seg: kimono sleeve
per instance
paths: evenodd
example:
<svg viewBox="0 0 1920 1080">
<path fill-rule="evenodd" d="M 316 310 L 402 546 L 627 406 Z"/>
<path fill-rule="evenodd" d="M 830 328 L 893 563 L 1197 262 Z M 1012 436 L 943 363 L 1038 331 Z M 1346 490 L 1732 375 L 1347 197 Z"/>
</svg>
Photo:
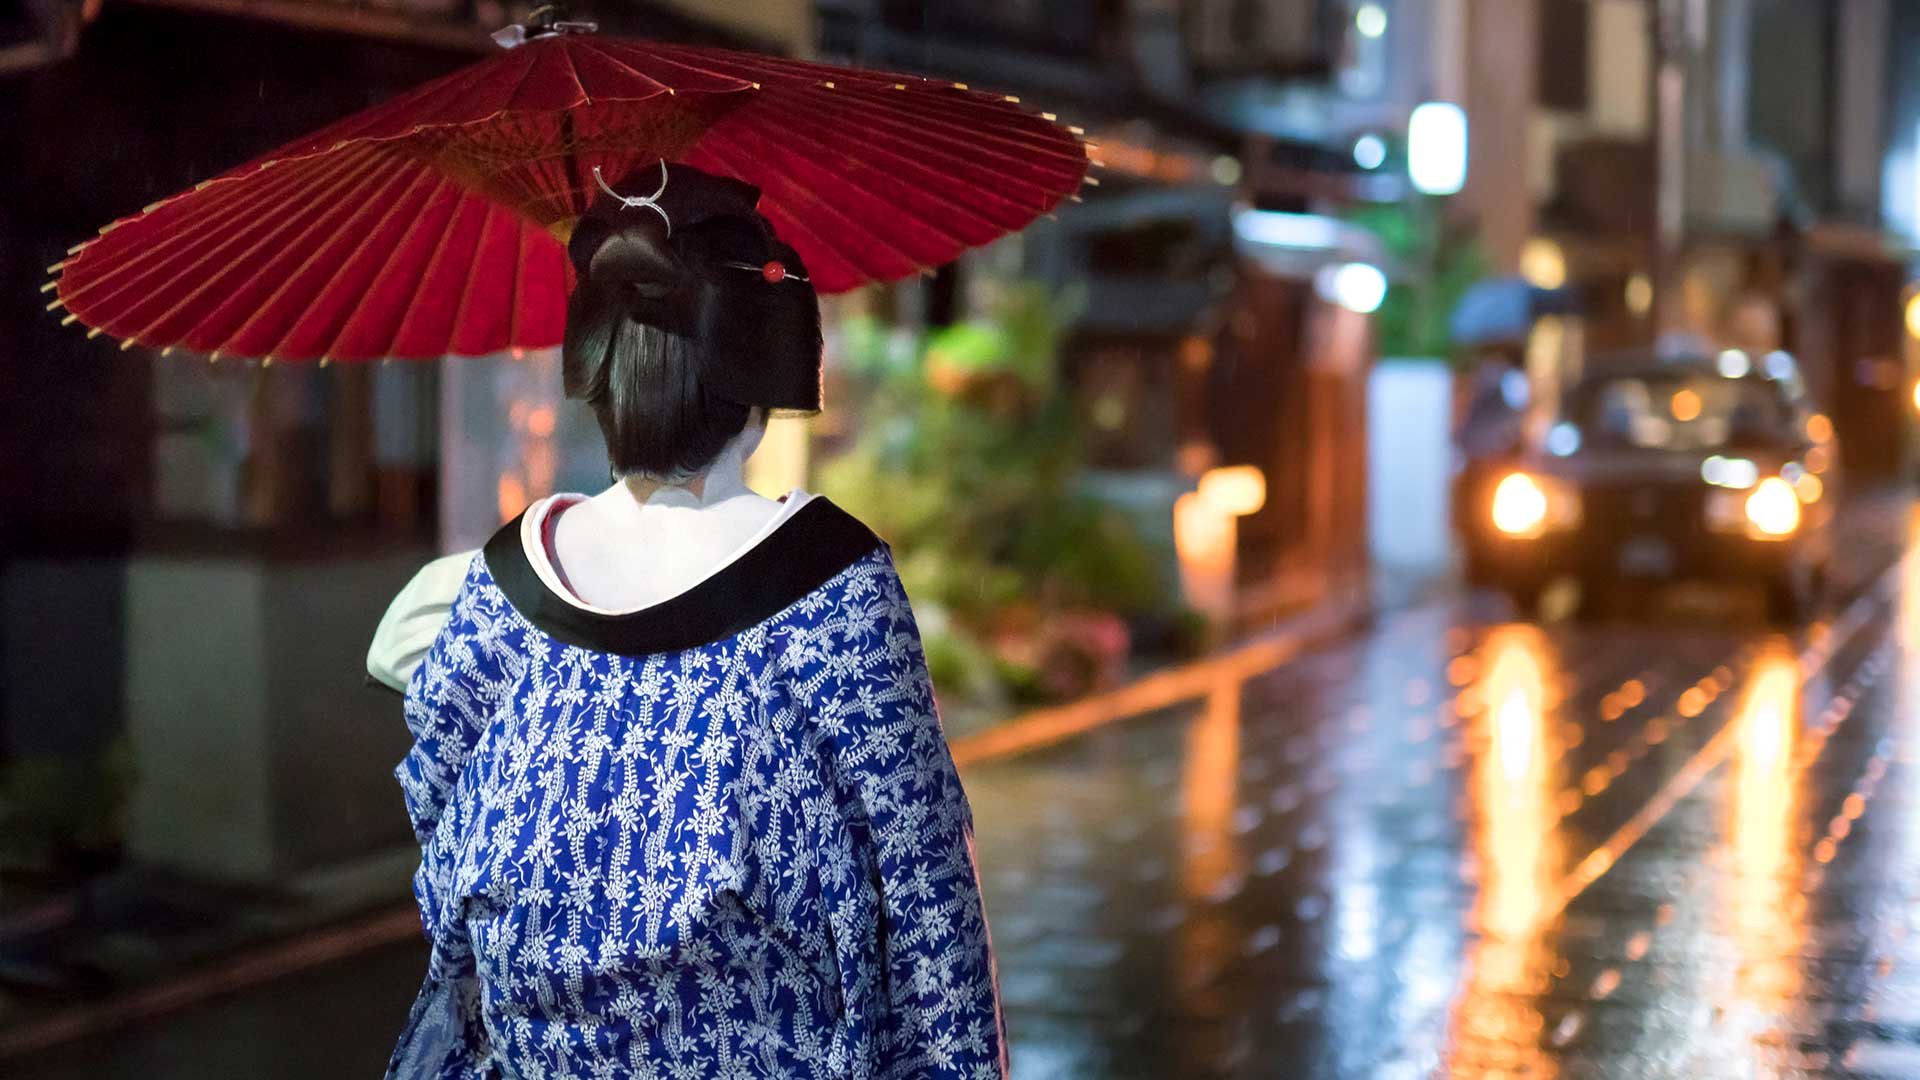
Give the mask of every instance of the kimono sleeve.
<svg viewBox="0 0 1920 1080">
<path fill-rule="evenodd" d="M 415 742 L 395 771 L 417 837 L 424 849 L 429 848 L 453 789 L 489 716 L 504 699 L 508 658 L 502 639 L 505 621 L 504 601 L 486 575 L 483 558 L 475 556 L 426 655 L 413 664 L 405 691 L 404 720 Z"/>
<path fill-rule="evenodd" d="M 878 1029 L 862 1033 L 884 1077 L 906 1080 L 976 1080 L 1005 1077 L 1004 1041 L 992 955 L 976 870 L 971 812 L 941 727 L 916 624 L 890 559 L 875 557 L 871 574 L 856 577 L 827 623 L 811 634 L 817 683 L 810 702 L 831 759 L 847 817 L 860 824 L 880 877 L 877 946 L 869 956 L 842 954 L 843 980 L 858 986 Z M 835 889 L 857 889 L 858 880 L 841 880 Z M 847 973 L 848 965 L 874 969 Z"/>
<path fill-rule="evenodd" d="M 369 678 L 397 692 L 404 693 L 413 674 L 440 633 L 451 612 L 452 605 L 473 565 L 475 550 L 442 557 L 424 566 L 390 603 L 377 628 L 368 652 L 367 667 Z"/>
</svg>

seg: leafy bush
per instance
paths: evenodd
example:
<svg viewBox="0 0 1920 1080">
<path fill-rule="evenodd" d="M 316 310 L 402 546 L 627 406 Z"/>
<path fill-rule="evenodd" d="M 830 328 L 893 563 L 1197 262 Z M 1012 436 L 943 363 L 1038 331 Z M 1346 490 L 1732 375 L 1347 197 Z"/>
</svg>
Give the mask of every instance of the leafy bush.
<svg viewBox="0 0 1920 1080">
<path fill-rule="evenodd" d="M 1348 210 L 1345 219 L 1374 233 L 1399 269 L 1379 310 L 1374 315 L 1374 336 L 1380 355 L 1392 357 L 1452 357 L 1450 326 L 1452 312 L 1468 288 L 1487 275 L 1490 269 L 1472 227 L 1447 223 L 1443 216 L 1444 201 L 1432 198 L 1415 198 L 1400 202 L 1364 205 Z"/>
<path fill-rule="evenodd" d="M 1124 514 L 1081 493 L 1076 484 L 1082 460 L 1074 409 L 1056 382 L 1062 303 L 1044 290 L 1030 285 L 1004 289 L 988 315 L 902 343 L 872 319 L 853 319 L 840 334 L 858 385 L 863 434 L 850 449 L 821 468 L 823 492 L 874 526 L 894 547 L 903 578 L 917 605 L 936 681 L 979 698 L 1068 696 L 1112 677 L 1126 652 L 1124 617 L 1170 608 L 1157 555 Z M 1084 665 L 1085 679 L 1064 673 Z"/>
</svg>

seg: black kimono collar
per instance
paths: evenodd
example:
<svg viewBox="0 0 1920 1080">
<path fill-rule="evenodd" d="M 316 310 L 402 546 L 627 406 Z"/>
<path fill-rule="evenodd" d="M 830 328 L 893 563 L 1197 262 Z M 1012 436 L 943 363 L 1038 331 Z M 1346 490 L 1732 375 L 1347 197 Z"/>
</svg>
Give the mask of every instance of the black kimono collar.
<svg viewBox="0 0 1920 1080">
<path fill-rule="evenodd" d="M 729 637 L 768 619 L 803 598 L 880 545 L 880 539 L 861 522 L 823 497 L 814 497 L 738 558 L 679 595 L 627 614 L 605 614 L 586 610 L 553 592 L 533 568 L 521 540 L 522 513 L 497 531 L 484 547 L 487 568 L 512 607 L 537 628 L 561 642 L 598 652 L 635 656 L 697 648 Z"/>
</svg>

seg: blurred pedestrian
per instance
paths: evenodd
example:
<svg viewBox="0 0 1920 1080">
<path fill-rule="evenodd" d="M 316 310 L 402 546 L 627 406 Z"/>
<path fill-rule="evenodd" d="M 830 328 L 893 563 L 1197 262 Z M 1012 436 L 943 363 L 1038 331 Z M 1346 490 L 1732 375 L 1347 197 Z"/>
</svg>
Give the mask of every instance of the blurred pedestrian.
<svg viewBox="0 0 1920 1080">
<path fill-rule="evenodd" d="M 1486 346 L 1475 349 L 1473 365 L 1463 383 L 1461 396 L 1456 407 L 1455 442 L 1465 457 L 1473 461 L 1502 457 L 1518 450 L 1522 440 L 1526 410 L 1531 396 L 1522 346 Z"/>
<path fill-rule="evenodd" d="M 971 815 L 941 730 L 913 615 L 885 544 L 830 501 L 796 490 L 777 501 L 748 491 L 741 476 L 771 410 L 819 409 L 820 307 L 804 265 L 758 212 L 751 185 L 662 161 L 606 189 L 570 235 L 576 275 L 561 359 L 566 392 L 594 409 L 606 441 L 615 481 L 599 495 L 560 494 L 536 502 L 481 549 L 429 565 L 392 604 L 369 657 L 370 673 L 403 692 L 414 747 L 397 772 L 424 856 L 414 883 L 431 949 L 428 975 L 392 1059 L 388 1076 L 988 1077 L 1006 1072 L 992 957 L 973 860 Z"/>
</svg>

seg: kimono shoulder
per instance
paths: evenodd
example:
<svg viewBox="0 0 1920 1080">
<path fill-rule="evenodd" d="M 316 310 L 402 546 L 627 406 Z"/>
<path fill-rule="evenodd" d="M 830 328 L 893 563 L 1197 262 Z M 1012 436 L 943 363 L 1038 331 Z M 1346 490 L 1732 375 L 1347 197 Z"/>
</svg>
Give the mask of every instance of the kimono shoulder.
<svg viewBox="0 0 1920 1080">
<path fill-rule="evenodd" d="M 613 614 L 588 610 L 555 593 L 539 576 L 522 545 L 519 517 L 498 530 L 482 550 L 492 580 L 508 602 L 529 623 L 556 641 L 598 653 L 637 656 L 677 652 L 711 645 L 765 622 L 819 590 L 864 557 L 885 547 L 868 527 L 827 499 L 816 496 L 760 542 L 695 586 L 662 602 L 629 613 Z"/>
</svg>

